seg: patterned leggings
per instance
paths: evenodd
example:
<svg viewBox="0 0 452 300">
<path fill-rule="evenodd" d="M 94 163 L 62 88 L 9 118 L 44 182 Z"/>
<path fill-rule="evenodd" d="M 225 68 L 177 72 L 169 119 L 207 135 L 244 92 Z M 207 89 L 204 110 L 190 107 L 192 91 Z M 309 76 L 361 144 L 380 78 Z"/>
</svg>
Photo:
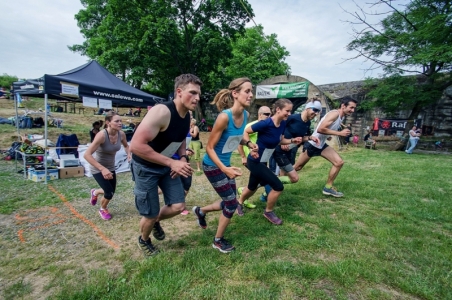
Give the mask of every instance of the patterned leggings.
<svg viewBox="0 0 452 300">
<path fill-rule="evenodd" d="M 210 166 L 203 163 L 203 170 L 207 178 L 212 185 L 215 190 L 222 199 L 221 206 L 223 214 L 226 218 L 231 219 L 238 205 L 238 202 L 236 198 L 236 184 L 235 179 L 231 179 L 226 176 L 218 167 L 214 166 Z"/>
</svg>

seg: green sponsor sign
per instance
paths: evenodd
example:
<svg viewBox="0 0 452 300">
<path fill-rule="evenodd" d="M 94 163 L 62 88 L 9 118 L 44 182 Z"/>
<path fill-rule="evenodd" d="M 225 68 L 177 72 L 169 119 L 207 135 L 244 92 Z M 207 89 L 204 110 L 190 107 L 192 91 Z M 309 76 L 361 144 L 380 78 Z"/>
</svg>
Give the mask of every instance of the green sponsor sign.
<svg viewBox="0 0 452 300">
<path fill-rule="evenodd" d="M 292 98 L 307 97 L 308 94 L 309 82 L 301 82 L 284 84 L 270 85 L 258 85 L 256 92 L 256 99 L 262 99 L 285 98 Z"/>
</svg>

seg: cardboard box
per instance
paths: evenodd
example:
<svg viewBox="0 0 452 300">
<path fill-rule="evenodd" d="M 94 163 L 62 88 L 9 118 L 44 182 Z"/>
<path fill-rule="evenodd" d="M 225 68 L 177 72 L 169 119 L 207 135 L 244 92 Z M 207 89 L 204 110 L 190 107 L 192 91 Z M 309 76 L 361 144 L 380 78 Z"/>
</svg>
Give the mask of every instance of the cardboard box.
<svg viewBox="0 0 452 300">
<path fill-rule="evenodd" d="M 36 182 L 44 182 L 45 180 L 45 170 L 30 170 L 28 173 L 28 178 L 33 181 Z M 49 181 L 59 179 L 59 173 L 58 169 L 48 169 L 47 172 L 47 181 Z"/>
<path fill-rule="evenodd" d="M 84 168 L 83 166 L 80 166 L 76 167 L 71 167 L 59 168 L 59 178 L 64 179 L 64 178 L 83 177 L 84 175 Z"/>
</svg>

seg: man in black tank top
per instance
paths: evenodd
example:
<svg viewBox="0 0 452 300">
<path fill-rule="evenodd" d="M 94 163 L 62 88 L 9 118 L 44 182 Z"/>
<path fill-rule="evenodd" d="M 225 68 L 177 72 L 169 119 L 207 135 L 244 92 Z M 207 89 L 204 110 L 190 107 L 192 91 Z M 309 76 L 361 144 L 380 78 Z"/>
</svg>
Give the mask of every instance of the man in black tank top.
<svg viewBox="0 0 452 300">
<path fill-rule="evenodd" d="M 195 109 L 200 98 L 202 81 L 196 76 L 191 74 L 182 74 L 175 79 L 175 97 L 173 101 L 155 105 L 146 115 L 136 130 L 131 142 L 130 149 L 132 153 L 131 169 L 132 173 L 132 178 L 135 182 L 134 194 L 136 207 L 142 217 L 140 224 L 141 235 L 138 239 L 138 244 L 146 256 L 151 256 L 159 252 L 151 242 L 150 236 L 151 232 L 156 239 L 161 240 L 165 239 L 165 234 L 160 224 L 161 220 L 167 219 L 179 214 L 185 209 L 185 196 L 183 187 L 179 176 L 188 177 L 195 171 L 190 167 L 186 153 L 186 144 L 185 140 L 190 124 L 190 116 L 188 112 Z M 163 191 L 165 205 L 160 209 L 158 193 L 158 186 Z M 181 160 L 175 160 L 171 158 L 176 152 Z"/>
</svg>

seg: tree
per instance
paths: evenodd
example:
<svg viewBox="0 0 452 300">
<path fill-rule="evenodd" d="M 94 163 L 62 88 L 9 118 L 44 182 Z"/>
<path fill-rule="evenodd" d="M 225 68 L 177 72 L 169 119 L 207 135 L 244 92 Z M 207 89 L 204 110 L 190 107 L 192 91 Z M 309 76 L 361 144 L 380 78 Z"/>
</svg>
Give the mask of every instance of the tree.
<svg viewBox="0 0 452 300">
<path fill-rule="evenodd" d="M 260 25 L 246 29 L 245 35 L 236 34 L 236 39 L 232 41 L 232 58 L 223 60 L 220 65 L 218 71 L 210 74 L 210 82 L 214 83 L 219 87 L 225 87 L 232 79 L 242 77 L 249 77 L 253 83 L 258 83 L 270 77 L 283 74 L 287 74 L 291 71 L 288 64 L 284 62 L 289 53 L 286 48 L 280 45 L 277 39 L 277 35 L 273 34 L 266 36 L 263 31 L 263 27 Z M 223 75 L 218 77 L 218 73 Z"/>
<path fill-rule="evenodd" d="M 347 50 L 357 52 L 356 56 L 350 59 L 363 58 L 373 62 L 371 69 L 380 68 L 384 71 L 383 79 L 370 84 L 376 85 L 369 95 L 377 98 L 377 101 L 366 103 L 367 107 L 379 106 L 391 113 L 399 108 L 412 109 L 409 119 L 415 119 L 419 114 L 422 108 L 438 100 L 443 90 L 452 83 L 452 33 L 451 29 L 452 21 L 452 14 L 451 1 L 431 0 L 413 0 L 401 8 L 395 6 L 396 1 L 380 0 L 370 4 L 370 8 L 374 9 L 382 6 L 390 10 L 386 13 L 374 12 L 369 13 L 360 7 L 358 12 L 347 12 L 355 18 L 354 26 L 362 26 L 359 30 L 355 28 L 353 40 L 347 45 Z M 387 14 L 378 24 L 371 23 L 370 18 Z M 417 75 L 413 77 L 400 76 L 408 74 Z"/>
<path fill-rule="evenodd" d="M 75 45 L 68 47 L 73 51 L 78 52 L 98 61 L 113 73 L 120 74 L 124 80 L 138 87 L 144 84 L 166 92 L 172 91 L 174 78 L 181 73 L 193 73 L 203 79 L 208 78 L 208 74 L 217 69 L 221 60 L 231 56 L 231 46 L 230 41 L 234 39 L 237 33 L 244 32 L 244 26 L 253 15 L 251 7 L 245 0 L 200 0 L 196 1 L 178 0 L 169 1 L 161 0 L 136 0 L 132 1 L 110 0 L 81 0 L 84 7 L 75 17 L 86 40 L 82 45 Z"/>
<path fill-rule="evenodd" d="M 7 88 L 5 89 L 10 89 L 12 85 L 12 83 L 18 81 L 18 78 L 15 76 L 9 75 L 5 73 L 2 75 L 0 75 L 0 87 Z"/>
</svg>

